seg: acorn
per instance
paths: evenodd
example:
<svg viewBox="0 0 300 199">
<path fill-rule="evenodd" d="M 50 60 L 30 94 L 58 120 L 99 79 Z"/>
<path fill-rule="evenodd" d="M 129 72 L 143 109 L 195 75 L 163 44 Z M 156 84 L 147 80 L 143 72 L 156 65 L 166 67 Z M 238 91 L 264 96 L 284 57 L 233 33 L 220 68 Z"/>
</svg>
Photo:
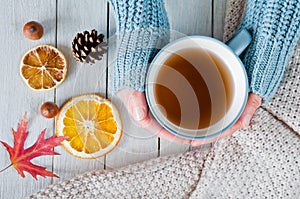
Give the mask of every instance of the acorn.
<svg viewBox="0 0 300 199">
<path fill-rule="evenodd" d="M 39 23 L 35 21 L 30 21 L 25 24 L 23 28 L 23 32 L 24 36 L 28 38 L 29 39 L 36 40 L 40 39 L 43 35 L 44 29 L 43 31 L 43 26 Z"/>
<path fill-rule="evenodd" d="M 55 103 L 51 102 L 45 102 L 40 108 L 41 115 L 45 117 L 46 118 L 52 118 L 56 116 L 58 114 L 59 110 L 58 106 Z"/>
</svg>

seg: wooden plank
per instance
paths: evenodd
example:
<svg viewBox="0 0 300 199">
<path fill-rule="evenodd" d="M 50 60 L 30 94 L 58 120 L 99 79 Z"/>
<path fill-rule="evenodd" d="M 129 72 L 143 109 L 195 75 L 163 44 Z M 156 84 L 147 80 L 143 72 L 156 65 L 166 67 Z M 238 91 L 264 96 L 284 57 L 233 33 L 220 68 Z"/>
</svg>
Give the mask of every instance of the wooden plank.
<svg viewBox="0 0 300 199">
<path fill-rule="evenodd" d="M 212 0 L 201 0 L 203 1 L 193 0 L 184 1 L 178 0 L 165 0 L 166 9 L 167 11 L 171 27 L 171 40 L 172 40 L 188 35 L 199 35 L 212 36 Z M 169 142 L 161 139 L 160 142 L 160 155 L 162 156 L 170 154 L 186 152 L 191 148 L 187 145 L 181 145 Z"/>
<path fill-rule="evenodd" d="M 214 4 L 213 11 L 213 37 L 222 41 L 223 40 L 224 24 L 225 16 L 226 0 L 214 0 L 213 6 Z"/>
<path fill-rule="evenodd" d="M 99 93 L 104 96 L 106 95 L 106 55 L 101 62 L 98 62 L 94 65 L 88 65 L 76 62 L 72 56 L 71 51 L 71 44 L 73 39 L 78 32 L 95 29 L 100 33 L 101 32 L 106 33 L 107 27 L 107 5 L 106 0 L 71 0 L 65 1 L 58 1 L 57 35 L 58 48 L 64 53 L 69 62 L 68 76 L 65 82 L 56 90 L 56 96 L 57 104 L 61 106 L 65 102 L 72 97 L 78 95 L 92 93 Z M 57 151 L 63 155 L 54 158 L 54 171 L 60 175 L 60 180 L 72 177 L 79 173 L 96 169 L 103 169 L 104 165 L 104 158 L 100 158 L 93 160 L 86 160 L 77 158 L 67 153 L 63 148 L 59 148 Z"/>
<path fill-rule="evenodd" d="M 186 35 L 197 35 L 212 36 L 212 0 L 189 0 L 185 1 L 179 0 L 165 0 L 165 4 L 169 19 L 173 35 L 181 34 Z"/>
<path fill-rule="evenodd" d="M 109 74 L 108 95 L 115 103 L 119 109 L 121 115 L 123 126 L 123 135 L 121 140 L 118 146 L 111 153 L 106 156 L 106 169 L 122 167 L 126 165 L 143 161 L 152 158 L 157 157 L 158 151 L 158 142 L 157 137 L 142 129 L 138 127 L 136 123 L 129 117 L 126 110 L 123 105 L 120 101 L 112 91 L 112 83 L 114 71 L 113 69 L 114 61 L 116 58 L 116 54 L 117 50 L 116 45 L 117 38 L 115 34 L 116 30 L 116 26 L 114 17 L 114 13 L 110 5 L 109 24 L 109 41 L 108 64 Z"/>
<path fill-rule="evenodd" d="M 4 141 L 13 146 L 13 136 L 11 132 L 12 128 L 17 129 L 17 124 L 22 118 L 24 113 L 27 112 L 27 116 L 29 123 L 28 129 L 29 135 L 25 144 L 26 148 L 32 145 L 36 140 L 40 132 L 45 128 L 47 128 L 46 138 L 53 134 L 53 120 L 48 120 L 42 117 L 39 113 L 39 106 L 46 101 L 54 101 L 54 91 L 44 92 L 36 92 L 27 87 L 19 75 L 19 67 L 21 59 L 24 53 L 30 49 L 40 44 L 50 44 L 55 45 L 55 17 L 54 15 L 56 7 L 55 1 L 47 0 L 33 1 L 29 2 L 25 0 L 12 0 L 8 1 L 2 0 L 0 10 L 1 15 L 0 22 L 0 31 L 1 41 L 0 56 L 2 72 L 0 74 L 1 93 L 0 98 L 1 109 L 0 116 L 0 140 Z M 22 198 L 43 188 L 51 183 L 51 178 L 46 178 L 38 177 L 38 181 L 34 180 L 27 172 L 24 180 L 13 167 L 11 167 L 0 174 L 0 198 Z M 44 27 L 44 35 L 39 41 L 33 41 L 28 39 L 23 36 L 22 29 L 24 24 L 32 20 L 39 21 Z M 0 169 L 10 164 L 9 156 L 2 144 L 0 147 Z M 44 166 L 51 171 L 52 167 L 52 157 L 41 157 L 33 160 L 33 163 Z"/>
</svg>

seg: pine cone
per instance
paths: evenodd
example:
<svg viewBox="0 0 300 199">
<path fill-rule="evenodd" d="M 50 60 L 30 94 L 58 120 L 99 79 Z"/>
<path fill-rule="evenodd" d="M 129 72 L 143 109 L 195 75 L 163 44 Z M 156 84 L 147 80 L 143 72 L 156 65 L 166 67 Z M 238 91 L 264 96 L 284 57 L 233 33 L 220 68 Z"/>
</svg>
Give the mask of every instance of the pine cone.
<svg viewBox="0 0 300 199">
<path fill-rule="evenodd" d="M 93 29 L 90 34 L 87 30 L 81 33 L 77 33 L 72 43 L 72 50 L 74 58 L 78 61 L 85 63 L 94 64 L 96 59 L 97 60 L 101 60 L 103 56 L 107 51 L 107 44 L 104 40 L 103 42 L 104 35 L 102 34 L 97 35 L 97 30 Z"/>
</svg>

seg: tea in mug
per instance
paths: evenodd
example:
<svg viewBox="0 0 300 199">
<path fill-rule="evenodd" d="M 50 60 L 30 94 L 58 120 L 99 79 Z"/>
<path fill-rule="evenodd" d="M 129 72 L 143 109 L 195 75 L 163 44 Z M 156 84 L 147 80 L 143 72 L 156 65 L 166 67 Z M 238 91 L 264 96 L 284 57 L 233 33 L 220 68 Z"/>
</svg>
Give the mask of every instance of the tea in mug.
<svg viewBox="0 0 300 199">
<path fill-rule="evenodd" d="M 159 70 L 155 83 L 155 99 L 160 109 L 167 119 L 174 124 L 183 128 L 192 129 L 201 129 L 206 128 L 220 120 L 224 116 L 230 105 L 233 91 L 232 78 L 226 66 L 218 56 L 206 50 L 196 48 L 194 49 L 184 49 L 170 54 Z"/>
</svg>

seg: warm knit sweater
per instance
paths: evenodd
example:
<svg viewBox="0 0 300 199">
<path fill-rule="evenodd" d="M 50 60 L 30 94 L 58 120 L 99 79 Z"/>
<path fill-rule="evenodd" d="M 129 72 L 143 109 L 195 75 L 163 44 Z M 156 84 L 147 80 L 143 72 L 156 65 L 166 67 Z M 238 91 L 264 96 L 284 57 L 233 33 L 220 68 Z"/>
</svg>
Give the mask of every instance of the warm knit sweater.
<svg viewBox="0 0 300 199">
<path fill-rule="evenodd" d="M 253 40 L 244 57 L 243 61 L 247 71 L 250 85 L 250 91 L 259 95 L 267 102 L 273 95 L 275 93 L 284 72 L 289 59 L 299 39 L 300 33 L 300 0 L 247 0 L 246 11 L 243 19 L 240 28 L 245 28 L 251 32 L 253 36 Z"/>
<path fill-rule="evenodd" d="M 253 36 L 253 40 L 245 55 L 243 60 L 248 75 L 250 91 L 259 95 L 264 99 L 264 103 L 270 100 L 276 90 L 281 79 L 288 61 L 299 38 L 300 34 L 300 5 L 299 0 L 248 0 L 245 13 L 240 28 L 245 28 L 251 32 Z M 119 38 L 118 52 L 116 58 L 113 75 L 113 87 L 115 91 L 124 88 L 129 88 L 141 91 L 144 91 L 145 77 L 149 64 L 156 53 L 166 42 L 168 38 L 168 31 L 169 26 L 163 2 L 162 0 L 136 0 L 122 1 L 110 0 L 114 10 L 117 23 Z"/>
<path fill-rule="evenodd" d="M 114 10 L 117 27 L 118 42 L 117 47 L 118 49 L 114 65 L 113 78 L 113 88 L 115 92 L 123 88 L 131 88 L 135 90 L 143 91 L 144 89 L 145 77 L 149 63 L 154 57 L 158 50 L 168 43 L 169 35 L 169 24 L 166 12 L 164 7 L 163 0 L 109 0 Z"/>
<path fill-rule="evenodd" d="M 299 167 L 300 155 L 300 94 L 299 90 L 300 84 L 300 42 L 290 60 L 280 85 L 274 97 L 264 108 L 260 108 L 255 115 L 249 128 L 236 132 L 233 136 L 220 140 L 210 149 L 200 149 L 183 154 L 163 157 L 112 171 L 93 171 L 77 176 L 72 179 L 54 184 L 30 197 L 33 198 L 195 198 L 199 199 L 214 198 L 222 199 L 233 198 L 289 198 L 294 199 L 300 197 L 300 172 Z M 225 40 L 232 36 L 240 21 L 244 0 L 227 0 L 227 11 L 224 36 Z"/>
</svg>

